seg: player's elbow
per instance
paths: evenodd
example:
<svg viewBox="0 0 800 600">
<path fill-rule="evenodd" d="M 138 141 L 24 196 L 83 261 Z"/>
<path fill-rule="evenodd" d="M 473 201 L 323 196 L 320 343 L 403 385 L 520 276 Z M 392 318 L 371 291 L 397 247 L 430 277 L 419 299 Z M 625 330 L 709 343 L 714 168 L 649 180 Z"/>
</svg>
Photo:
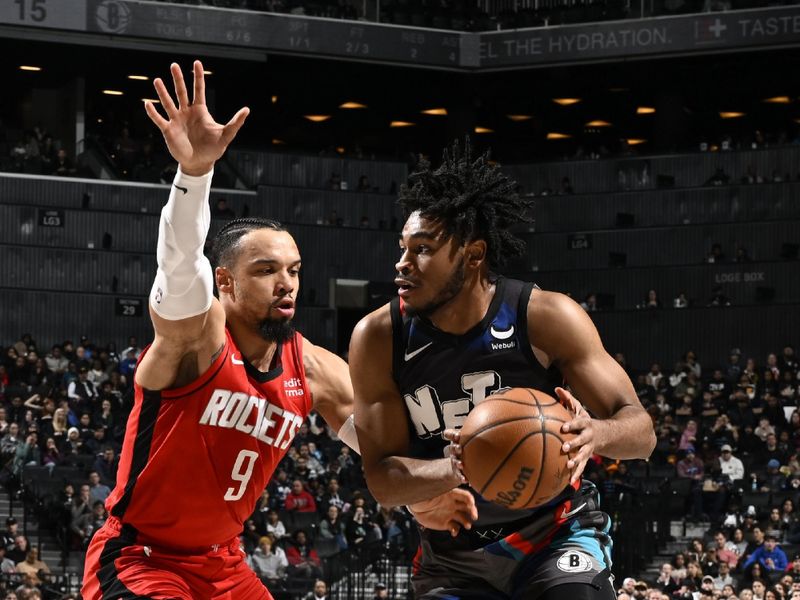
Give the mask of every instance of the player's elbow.
<svg viewBox="0 0 800 600">
<path fill-rule="evenodd" d="M 377 502 L 382 506 L 394 506 L 398 504 L 393 497 L 392 489 L 389 480 L 387 469 L 379 462 L 368 464 L 365 461 L 364 466 L 365 479 L 370 493 Z"/>
</svg>

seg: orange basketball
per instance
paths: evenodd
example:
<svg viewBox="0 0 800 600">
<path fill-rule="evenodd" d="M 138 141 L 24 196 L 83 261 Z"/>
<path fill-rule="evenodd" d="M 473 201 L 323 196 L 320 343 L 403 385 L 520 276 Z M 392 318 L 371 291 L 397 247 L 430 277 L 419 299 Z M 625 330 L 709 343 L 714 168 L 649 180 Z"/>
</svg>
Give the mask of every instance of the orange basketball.
<svg viewBox="0 0 800 600">
<path fill-rule="evenodd" d="M 563 443 L 577 436 L 572 433 L 561 433 L 561 426 L 575 416 L 556 399 L 541 391 L 525 388 L 514 388 L 487 398 L 472 410 L 461 429 L 460 440 L 464 473 L 470 485 L 486 499 L 511 509 L 529 509 L 546 503 L 562 492 L 569 482 L 570 472 L 567 468 L 568 456 L 560 451 Z"/>
</svg>

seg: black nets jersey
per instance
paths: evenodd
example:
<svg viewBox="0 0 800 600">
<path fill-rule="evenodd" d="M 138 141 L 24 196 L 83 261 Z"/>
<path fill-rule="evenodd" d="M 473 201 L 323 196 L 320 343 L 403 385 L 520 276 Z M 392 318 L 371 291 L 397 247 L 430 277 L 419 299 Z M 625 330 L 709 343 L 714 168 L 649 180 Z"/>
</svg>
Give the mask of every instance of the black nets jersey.
<svg viewBox="0 0 800 600">
<path fill-rule="evenodd" d="M 556 367 L 544 368 L 534 356 L 528 334 L 527 308 L 534 284 L 501 277 L 496 280 L 495 294 L 483 319 L 464 335 L 454 335 L 440 331 L 423 318 L 406 315 L 399 297 L 391 302 L 391 312 L 393 331 L 393 375 L 404 402 L 408 417 L 410 442 L 409 457 L 430 459 L 441 458 L 448 443 L 441 435 L 446 428 L 460 428 L 471 410 L 488 396 L 513 387 L 535 388 L 555 397 L 554 387 L 564 384 L 562 376 Z M 544 507 L 528 510 L 510 510 L 484 500 L 472 489 L 478 503 L 479 519 L 472 530 L 477 531 L 500 524 L 519 525 L 535 520 L 543 510 L 553 511 L 552 507 L 575 493 L 574 487 L 568 487 L 558 499 Z"/>
</svg>

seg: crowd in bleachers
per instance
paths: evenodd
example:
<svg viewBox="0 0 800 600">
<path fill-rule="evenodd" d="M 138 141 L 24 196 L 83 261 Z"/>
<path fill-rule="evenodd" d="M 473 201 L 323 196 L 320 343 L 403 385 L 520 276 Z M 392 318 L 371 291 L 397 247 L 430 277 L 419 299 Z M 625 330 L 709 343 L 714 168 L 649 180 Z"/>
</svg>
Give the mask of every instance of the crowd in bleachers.
<svg viewBox="0 0 800 600">
<path fill-rule="evenodd" d="M 642 576 L 623 582 L 619 598 L 689 598 L 788 599 L 800 585 L 800 491 L 800 428 L 798 362 L 791 345 L 759 362 L 732 348 L 724 366 L 705 370 L 691 350 L 668 373 L 655 363 L 646 373 L 631 373 L 622 353 L 615 357 L 631 376 L 638 395 L 652 418 L 659 442 L 648 466 L 683 495 L 687 521 L 708 525 L 707 533 L 662 568 L 658 578 L 646 582 Z M 43 353 L 28 335 L 4 349 L 0 369 L 0 428 L 1 480 L 10 488 L 22 486 L 39 504 L 70 549 L 80 552 L 107 517 L 103 504 L 115 483 L 117 462 L 128 410 L 132 407 L 131 376 L 141 350 L 135 338 L 120 352 L 113 343 L 101 346 L 84 337 L 77 344 L 67 341 Z M 276 594 L 312 588 L 315 581 L 336 579 L 335 558 L 345 550 L 379 547 L 402 558 L 413 544 L 411 520 L 403 510 L 376 505 L 366 489 L 358 457 L 341 444 L 318 416 L 311 414 L 247 522 L 240 541 L 254 569 Z M 11 517 L 4 539 L 0 568 L 9 582 L 8 575 L 46 577 L 48 566 L 40 562 Z M 608 496 L 623 490 L 634 493 L 642 484 L 635 465 L 596 458 L 585 472 Z M 31 577 L 22 585 L 36 587 Z"/>
<path fill-rule="evenodd" d="M 52 529 L 68 550 L 81 553 L 107 518 L 104 504 L 115 484 L 118 460 L 128 415 L 133 405 L 132 373 L 142 349 L 133 337 L 120 352 L 114 343 L 100 345 L 83 336 L 77 344 L 67 340 L 43 352 L 29 335 L 3 349 L 0 367 L 0 481 L 38 510 L 38 520 Z M 323 420 L 313 413 L 301 428 L 247 523 L 240 540 L 252 566 L 279 599 L 282 590 L 296 595 L 299 590 L 311 590 L 318 579 L 327 580 L 337 575 L 327 560 L 343 551 L 369 547 L 371 555 L 388 554 L 400 557 L 410 546 L 411 520 L 403 510 L 377 506 L 366 489 L 358 456 L 337 440 Z M 2 583 L 8 589 L 27 572 L 40 573 L 33 583 L 35 588 L 45 580 L 50 568 L 40 562 L 12 517 L 2 545 L 7 561 L 1 561 Z"/>
</svg>

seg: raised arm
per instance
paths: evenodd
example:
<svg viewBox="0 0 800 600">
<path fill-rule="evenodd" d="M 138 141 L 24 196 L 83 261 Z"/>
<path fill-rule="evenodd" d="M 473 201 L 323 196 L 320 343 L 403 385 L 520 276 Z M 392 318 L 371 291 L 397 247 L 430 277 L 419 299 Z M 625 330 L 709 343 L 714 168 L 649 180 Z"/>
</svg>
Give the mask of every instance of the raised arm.
<svg viewBox="0 0 800 600">
<path fill-rule="evenodd" d="M 367 316 L 356 326 L 351 340 L 349 356 L 350 370 L 355 396 L 355 422 L 367 483 L 372 494 L 384 507 L 411 504 L 438 496 L 460 485 L 464 480 L 453 458 L 425 460 L 408 457 L 409 434 L 407 418 L 402 398 L 392 377 L 392 335 L 390 314 L 387 305 Z"/>
<path fill-rule="evenodd" d="M 534 289 L 528 306 L 529 338 L 534 341 L 534 351 L 542 353 L 562 372 L 570 388 L 595 418 L 583 413 L 564 426 L 564 431 L 572 431 L 580 435 L 570 444 L 565 444 L 564 451 L 577 452 L 568 465 L 573 471 L 573 481 L 579 477 L 587 461 L 593 453 L 616 459 L 648 458 L 656 443 L 652 421 L 641 405 L 629 378 L 615 360 L 607 353 L 591 320 L 580 306 L 564 295 Z M 562 399 L 570 398 L 570 394 L 559 387 L 557 391 Z"/>
<path fill-rule="evenodd" d="M 203 254 L 203 248 L 210 224 L 209 194 L 214 163 L 219 159 L 242 125 L 250 110 L 243 108 L 225 125 L 217 124 L 209 113 L 205 103 L 205 87 L 202 63 L 195 61 L 193 67 L 194 76 L 193 101 L 189 101 L 188 93 L 180 67 L 174 63 L 170 67 L 178 105 L 174 102 L 161 79 L 155 79 L 154 85 L 168 119 L 161 116 L 152 102 L 145 102 L 145 111 L 162 133 L 170 153 L 179 164 L 179 169 L 172 186 L 169 199 L 161 214 L 157 253 L 158 270 L 150 295 L 150 312 L 155 332 L 154 342 L 136 371 L 136 381 L 144 387 L 156 390 L 188 384 L 208 369 L 224 342 L 225 315 L 221 306 L 213 297 L 213 277 L 210 264 Z"/>
</svg>

